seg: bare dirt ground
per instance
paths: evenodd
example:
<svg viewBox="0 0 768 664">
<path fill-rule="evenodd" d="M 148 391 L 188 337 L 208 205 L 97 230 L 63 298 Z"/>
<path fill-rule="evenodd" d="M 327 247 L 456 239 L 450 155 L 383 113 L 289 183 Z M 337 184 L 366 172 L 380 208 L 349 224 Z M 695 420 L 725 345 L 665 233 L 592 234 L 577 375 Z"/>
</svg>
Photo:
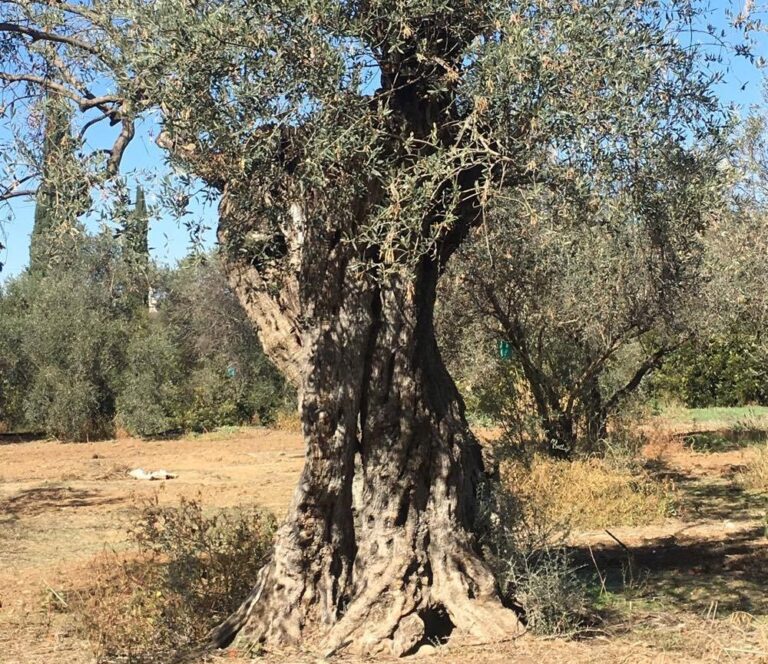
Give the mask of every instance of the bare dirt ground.
<svg viewBox="0 0 768 664">
<path fill-rule="evenodd" d="M 157 494 L 161 503 L 176 504 L 181 496 L 200 499 L 208 508 L 257 503 L 281 515 L 286 511 L 304 457 L 300 436 L 259 428 L 189 439 L 149 442 L 130 440 L 75 444 L 7 439 L 0 441 L 0 662 L 7 664 L 83 664 L 95 661 L 88 644 L 79 637 L 61 603 L 63 591 L 87 584 L 92 561 L 105 547 L 121 548 L 137 501 Z M 437 647 L 427 661 L 455 664 L 462 662 L 768 662 L 768 542 L 765 538 L 768 497 L 742 489 L 736 477 L 754 450 L 736 445 L 716 452 L 695 453 L 678 442 L 650 449 L 655 471 L 674 481 L 682 497 L 678 514 L 655 526 L 575 533 L 571 542 L 578 560 L 596 570 L 603 587 L 598 589 L 604 619 L 577 639 L 546 639 L 529 635 L 505 644 L 450 644 Z M 179 477 L 162 483 L 131 480 L 126 471 L 139 467 L 149 470 L 166 469 Z M 265 659 L 272 662 L 322 662 L 316 654 L 272 653 Z M 234 651 L 217 658 L 224 662 L 243 662 Z"/>
</svg>

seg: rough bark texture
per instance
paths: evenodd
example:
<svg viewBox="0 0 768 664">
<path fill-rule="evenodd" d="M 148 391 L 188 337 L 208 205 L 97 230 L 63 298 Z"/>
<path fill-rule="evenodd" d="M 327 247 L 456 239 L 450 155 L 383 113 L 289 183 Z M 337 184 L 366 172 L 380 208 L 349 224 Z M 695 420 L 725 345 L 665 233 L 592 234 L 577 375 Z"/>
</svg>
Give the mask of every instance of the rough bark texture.
<svg viewBox="0 0 768 664">
<path fill-rule="evenodd" d="M 231 281 L 261 335 L 266 350 L 281 368 L 298 379 L 306 461 L 290 514 L 277 534 L 274 553 L 249 598 L 214 634 L 215 643 L 223 647 L 235 638 L 272 645 L 296 644 L 303 639 L 328 653 L 343 650 L 361 653 L 392 652 L 405 655 L 431 639 L 447 636 L 452 630 L 484 641 L 511 638 L 522 632 L 516 615 L 501 605 L 492 575 L 477 554 L 471 532 L 476 506 L 476 489 L 484 474 L 480 447 L 467 427 L 462 400 L 439 355 L 432 322 L 438 267 L 430 258 L 396 276 L 375 283 L 355 268 L 346 245 L 311 229 L 294 206 L 293 225 L 302 239 L 283 259 L 296 265 L 299 278 L 270 293 L 263 282 L 265 272 L 233 261 L 229 266 Z"/>
</svg>

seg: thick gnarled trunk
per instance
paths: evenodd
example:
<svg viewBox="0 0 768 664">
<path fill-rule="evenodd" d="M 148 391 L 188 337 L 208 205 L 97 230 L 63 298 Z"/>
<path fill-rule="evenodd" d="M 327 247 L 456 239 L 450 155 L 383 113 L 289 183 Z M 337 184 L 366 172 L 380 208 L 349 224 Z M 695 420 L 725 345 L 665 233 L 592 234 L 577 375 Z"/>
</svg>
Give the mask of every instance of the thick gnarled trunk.
<svg viewBox="0 0 768 664">
<path fill-rule="evenodd" d="M 375 282 L 356 269 L 342 246 L 332 241 L 314 243 L 314 258 L 297 289 L 299 312 L 262 290 L 249 293 L 245 285 L 257 276 L 252 268 L 230 264 L 231 279 L 252 319 L 266 338 L 264 346 L 282 365 L 287 349 L 293 348 L 307 458 L 289 515 L 276 536 L 274 554 L 247 601 L 213 635 L 218 646 L 228 645 L 236 636 L 246 642 L 285 645 L 309 639 L 326 653 L 345 650 L 368 654 L 387 650 L 404 655 L 428 640 L 447 636 L 452 630 L 484 641 L 511 638 L 522 632 L 516 615 L 501 605 L 492 575 L 477 554 L 471 532 L 476 506 L 476 490 L 484 472 L 480 448 L 468 428 L 460 395 L 443 365 L 435 340 L 432 319 L 438 268 L 431 259 Z M 293 341 L 276 342 L 277 336 L 292 327 Z"/>
</svg>

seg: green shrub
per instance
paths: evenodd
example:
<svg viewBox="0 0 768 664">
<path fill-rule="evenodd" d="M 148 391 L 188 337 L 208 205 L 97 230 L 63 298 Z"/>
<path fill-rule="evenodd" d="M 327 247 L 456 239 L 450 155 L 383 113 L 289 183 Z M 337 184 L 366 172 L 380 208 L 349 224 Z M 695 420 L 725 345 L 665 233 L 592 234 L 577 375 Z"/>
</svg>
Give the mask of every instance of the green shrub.
<svg viewBox="0 0 768 664">
<path fill-rule="evenodd" d="M 102 438 L 110 436 L 113 430 L 112 413 L 106 409 L 101 401 L 98 387 L 88 375 L 69 375 L 66 370 L 58 367 L 47 367 L 36 375 L 27 395 L 25 409 L 28 421 L 42 427 L 48 434 L 65 441 L 83 441 Z"/>
<path fill-rule="evenodd" d="M 184 424 L 183 415 L 185 399 L 184 384 L 186 379 L 184 363 L 180 350 L 170 335 L 168 328 L 155 321 L 151 321 L 148 325 L 135 333 L 128 346 L 126 368 L 122 376 L 120 393 L 117 400 L 118 422 L 131 434 L 146 437 L 158 436 L 182 428 Z"/>
<path fill-rule="evenodd" d="M 768 405 L 768 348 L 759 335 L 736 331 L 725 336 L 687 345 L 674 354 L 652 381 L 653 392 L 665 398 L 679 401 L 688 407 L 697 408 L 715 406 Z"/>
<path fill-rule="evenodd" d="M 25 331 L 23 327 L 20 302 L 21 298 L 18 281 L 10 281 L 5 288 L 0 286 L 0 425 L 10 430 L 24 427 L 24 400 L 32 369 L 26 356 L 21 350 Z"/>
<path fill-rule="evenodd" d="M 158 312 L 152 316 L 150 328 L 132 342 L 128 371 L 124 380 L 118 407 L 121 422 L 132 433 L 142 436 L 152 436 L 176 429 L 203 431 L 223 426 L 245 424 L 256 420 L 262 423 L 271 422 L 277 410 L 292 400 L 292 392 L 265 356 L 252 325 L 227 283 L 220 262 L 215 255 L 202 262 L 186 262 L 165 276 Z"/>
<path fill-rule="evenodd" d="M 79 440 L 107 436 L 112 432 L 117 384 L 125 360 L 125 350 L 130 334 L 131 311 L 126 302 L 123 277 L 109 237 L 86 237 L 79 239 L 68 261 L 52 264 L 43 272 L 26 272 L 11 285 L 12 296 L 5 304 L 10 320 L 4 329 L 12 329 L 19 344 L 13 349 L 15 365 L 25 367 L 24 382 L 15 382 L 13 400 L 21 406 L 23 423 L 30 429 L 44 429 L 48 434 L 64 440 Z"/>
<path fill-rule="evenodd" d="M 86 440 L 113 435 L 116 422 L 133 435 L 150 437 L 183 430 L 203 431 L 221 426 L 271 422 L 279 409 L 289 409 L 295 395 L 264 355 L 253 327 L 226 282 L 220 262 L 214 255 L 202 264 L 190 261 L 153 277 L 159 311 L 147 310 L 147 265 L 137 274 L 136 263 L 110 235 L 72 237 L 67 252 L 41 269 L 31 270 L 10 281 L 0 294 L 0 427 L 41 431 L 63 440 Z"/>
</svg>

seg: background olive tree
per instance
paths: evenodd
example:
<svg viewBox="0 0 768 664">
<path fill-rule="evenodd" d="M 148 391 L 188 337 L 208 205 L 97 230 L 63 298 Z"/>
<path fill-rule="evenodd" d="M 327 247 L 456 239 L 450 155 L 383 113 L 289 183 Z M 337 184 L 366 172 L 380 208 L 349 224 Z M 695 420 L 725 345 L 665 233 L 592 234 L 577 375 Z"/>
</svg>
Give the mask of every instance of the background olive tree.
<svg viewBox="0 0 768 664">
<path fill-rule="evenodd" d="M 495 365 L 497 380 L 487 386 L 498 392 L 497 410 L 502 419 L 516 418 L 530 400 L 547 449 L 559 456 L 569 456 L 572 451 L 596 452 L 605 440 L 607 419 L 676 348 L 695 335 L 707 313 L 699 304 L 705 279 L 703 240 L 709 225 L 723 207 L 727 182 L 717 165 L 727 152 L 718 140 L 693 150 L 682 148 L 665 128 L 641 137 L 639 127 L 661 113 L 668 99 L 660 95 L 644 106 L 641 101 L 614 109 L 598 120 L 616 127 L 623 121 L 637 127 L 639 150 L 625 160 L 609 151 L 582 164 L 553 164 L 554 192 L 525 192 L 492 211 L 464 248 L 445 287 L 452 289 L 444 314 L 443 337 L 447 345 L 454 329 L 474 329 L 484 352 L 468 377 Z M 584 140 L 576 130 L 571 140 Z M 642 100 L 648 91 L 637 87 Z"/>
<path fill-rule="evenodd" d="M 196 258 L 173 270 L 152 269 L 154 290 L 159 300 L 157 311 L 150 312 L 146 305 L 146 271 L 136 272 L 136 262 L 109 233 L 94 237 L 85 234 L 71 243 L 67 260 L 48 266 L 43 274 L 34 269 L 8 282 L 0 294 L 0 344 L 3 350 L 0 390 L 0 420 L 10 430 L 39 432 L 63 440 L 79 441 L 114 436 L 117 424 L 132 435 L 152 437 L 187 431 L 206 431 L 220 426 L 270 422 L 279 410 L 293 408 L 294 395 L 267 360 L 250 325 L 226 283 L 219 259 L 213 254 L 203 264 Z"/>
<path fill-rule="evenodd" d="M 730 159 L 722 164 L 731 183 L 726 203 L 713 218 L 703 243 L 702 284 L 699 302 L 688 314 L 696 335 L 670 359 L 669 365 L 655 378 L 653 388 L 658 397 L 676 399 L 690 406 L 768 404 L 768 347 L 764 330 L 768 319 L 768 301 L 765 296 L 768 285 L 768 211 L 766 207 L 768 188 L 768 157 L 764 114 L 754 109 L 740 125 Z"/>
<path fill-rule="evenodd" d="M 118 420 L 131 433 L 148 436 L 183 430 L 200 431 L 227 425 L 257 422 L 263 424 L 272 422 L 278 409 L 293 409 L 294 395 L 264 355 L 254 331 L 226 281 L 219 257 L 213 254 L 203 262 L 192 258 L 175 269 L 167 271 L 156 279 L 153 294 L 158 300 L 157 311 L 143 320 L 130 339 L 117 407 Z"/>
</svg>

